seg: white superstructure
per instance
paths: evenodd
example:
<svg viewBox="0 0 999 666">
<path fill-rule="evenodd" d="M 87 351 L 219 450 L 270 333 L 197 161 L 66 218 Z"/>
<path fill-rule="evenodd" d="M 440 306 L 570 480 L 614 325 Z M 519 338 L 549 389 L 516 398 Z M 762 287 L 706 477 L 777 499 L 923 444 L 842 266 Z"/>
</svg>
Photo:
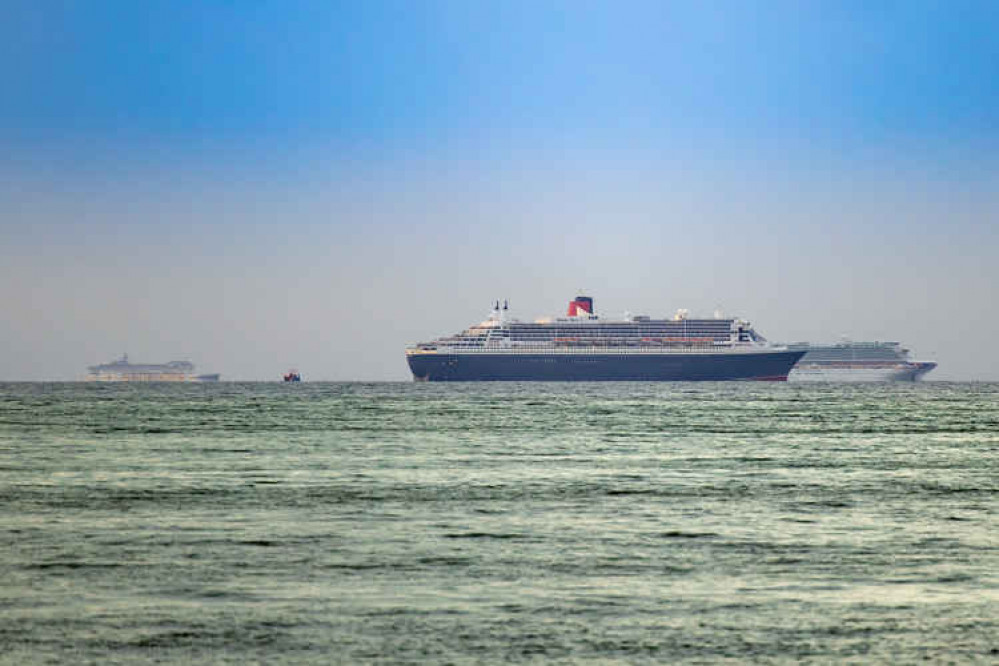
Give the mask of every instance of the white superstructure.
<svg viewBox="0 0 999 666">
<path fill-rule="evenodd" d="M 789 349 L 805 350 L 806 354 L 797 363 L 789 375 L 789 381 L 846 382 L 869 382 L 916 381 L 936 367 L 937 363 L 929 361 L 912 361 L 909 357 L 909 350 L 902 348 L 899 342 L 845 342 L 834 344 L 793 343 L 788 345 Z"/>
<path fill-rule="evenodd" d="M 91 366 L 88 370 L 87 381 L 105 382 L 213 382 L 219 380 L 219 374 L 207 374 L 199 375 L 195 374 L 195 366 L 187 361 L 174 361 L 164 364 L 134 364 L 129 362 L 128 355 L 124 354 L 121 358 L 106 364 Z"/>
</svg>

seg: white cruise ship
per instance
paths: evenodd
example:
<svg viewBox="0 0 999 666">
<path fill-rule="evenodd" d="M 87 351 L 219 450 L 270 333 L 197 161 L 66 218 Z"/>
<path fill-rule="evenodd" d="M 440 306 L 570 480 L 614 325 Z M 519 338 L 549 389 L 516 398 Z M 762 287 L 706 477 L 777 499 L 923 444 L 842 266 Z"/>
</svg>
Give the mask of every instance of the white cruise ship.
<svg viewBox="0 0 999 666">
<path fill-rule="evenodd" d="M 108 382 L 218 382 L 220 374 L 195 374 L 195 366 L 187 361 L 174 361 L 164 364 L 134 364 L 129 362 L 128 355 L 124 354 L 121 358 L 109 363 L 88 367 L 87 381 Z"/>
<path fill-rule="evenodd" d="M 787 345 L 788 349 L 801 350 L 807 352 L 796 364 L 789 375 L 789 381 L 862 382 L 917 381 L 938 365 L 933 361 L 910 361 L 909 351 L 896 342 L 857 342 L 845 341 L 833 344 L 793 343 Z"/>
</svg>

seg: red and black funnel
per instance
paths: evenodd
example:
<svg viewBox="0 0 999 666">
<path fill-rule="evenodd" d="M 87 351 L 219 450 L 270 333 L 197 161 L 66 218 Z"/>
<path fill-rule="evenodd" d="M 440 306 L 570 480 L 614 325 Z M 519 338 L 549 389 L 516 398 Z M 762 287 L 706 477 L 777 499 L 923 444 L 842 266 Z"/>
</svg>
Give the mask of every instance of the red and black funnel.
<svg viewBox="0 0 999 666">
<path fill-rule="evenodd" d="M 577 296 L 574 300 L 570 301 L 568 308 L 568 316 L 573 317 L 580 316 L 584 313 L 591 315 L 593 314 L 593 301 L 591 297 L 585 296 Z"/>
</svg>

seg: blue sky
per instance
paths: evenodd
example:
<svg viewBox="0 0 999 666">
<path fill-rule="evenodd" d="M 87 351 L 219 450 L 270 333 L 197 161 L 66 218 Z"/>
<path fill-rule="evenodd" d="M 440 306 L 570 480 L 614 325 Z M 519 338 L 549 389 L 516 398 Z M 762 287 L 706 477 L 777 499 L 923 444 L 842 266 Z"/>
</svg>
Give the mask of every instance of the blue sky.
<svg viewBox="0 0 999 666">
<path fill-rule="evenodd" d="M 789 132 L 830 141 L 968 140 L 988 135 L 997 122 L 999 41 L 994 38 L 999 8 L 991 2 L 740 2 L 690 3 L 648 2 L 204 2 L 14 2 L 4 4 L 3 73 L 11 93 L 0 107 L 6 135 L 36 140 L 75 137 L 99 143 L 137 139 L 169 141 L 314 141 L 317 136 L 349 146 L 409 145 L 423 150 L 445 138 L 503 142 L 509 132 L 527 132 L 531 140 L 594 132 L 606 142 L 629 135 L 659 142 L 675 134 L 703 132 L 743 141 Z"/>
<path fill-rule="evenodd" d="M 999 5 L 989 2 L 140 2 L 13 2 L 0 6 L 0 176 L 1 297 L 12 306 L 0 378 L 74 378 L 85 366 L 128 349 L 134 358 L 188 357 L 234 378 L 269 378 L 293 361 L 317 379 L 405 379 L 401 345 L 476 321 L 495 297 L 510 297 L 526 317 L 555 312 L 581 286 L 613 311 L 737 309 L 776 339 L 893 338 L 940 358 L 939 377 L 999 379 L 999 357 L 985 350 L 999 321 L 986 307 L 996 282 L 996 128 L 999 124 Z M 942 320 L 956 317 L 968 323 L 963 331 Z"/>
</svg>

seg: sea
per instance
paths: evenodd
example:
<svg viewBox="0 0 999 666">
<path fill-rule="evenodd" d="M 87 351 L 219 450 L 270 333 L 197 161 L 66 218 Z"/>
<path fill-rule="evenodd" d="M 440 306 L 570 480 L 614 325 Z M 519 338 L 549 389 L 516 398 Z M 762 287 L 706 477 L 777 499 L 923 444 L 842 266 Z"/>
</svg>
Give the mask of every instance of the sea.
<svg viewBox="0 0 999 666">
<path fill-rule="evenodd" d="M 999 663 L 999 384 L 935 382 L 869 385 L 738 383 L 301 383 L 136 384 L 0 383 L 0 664 L 442 664 Z"/>
</svg>

